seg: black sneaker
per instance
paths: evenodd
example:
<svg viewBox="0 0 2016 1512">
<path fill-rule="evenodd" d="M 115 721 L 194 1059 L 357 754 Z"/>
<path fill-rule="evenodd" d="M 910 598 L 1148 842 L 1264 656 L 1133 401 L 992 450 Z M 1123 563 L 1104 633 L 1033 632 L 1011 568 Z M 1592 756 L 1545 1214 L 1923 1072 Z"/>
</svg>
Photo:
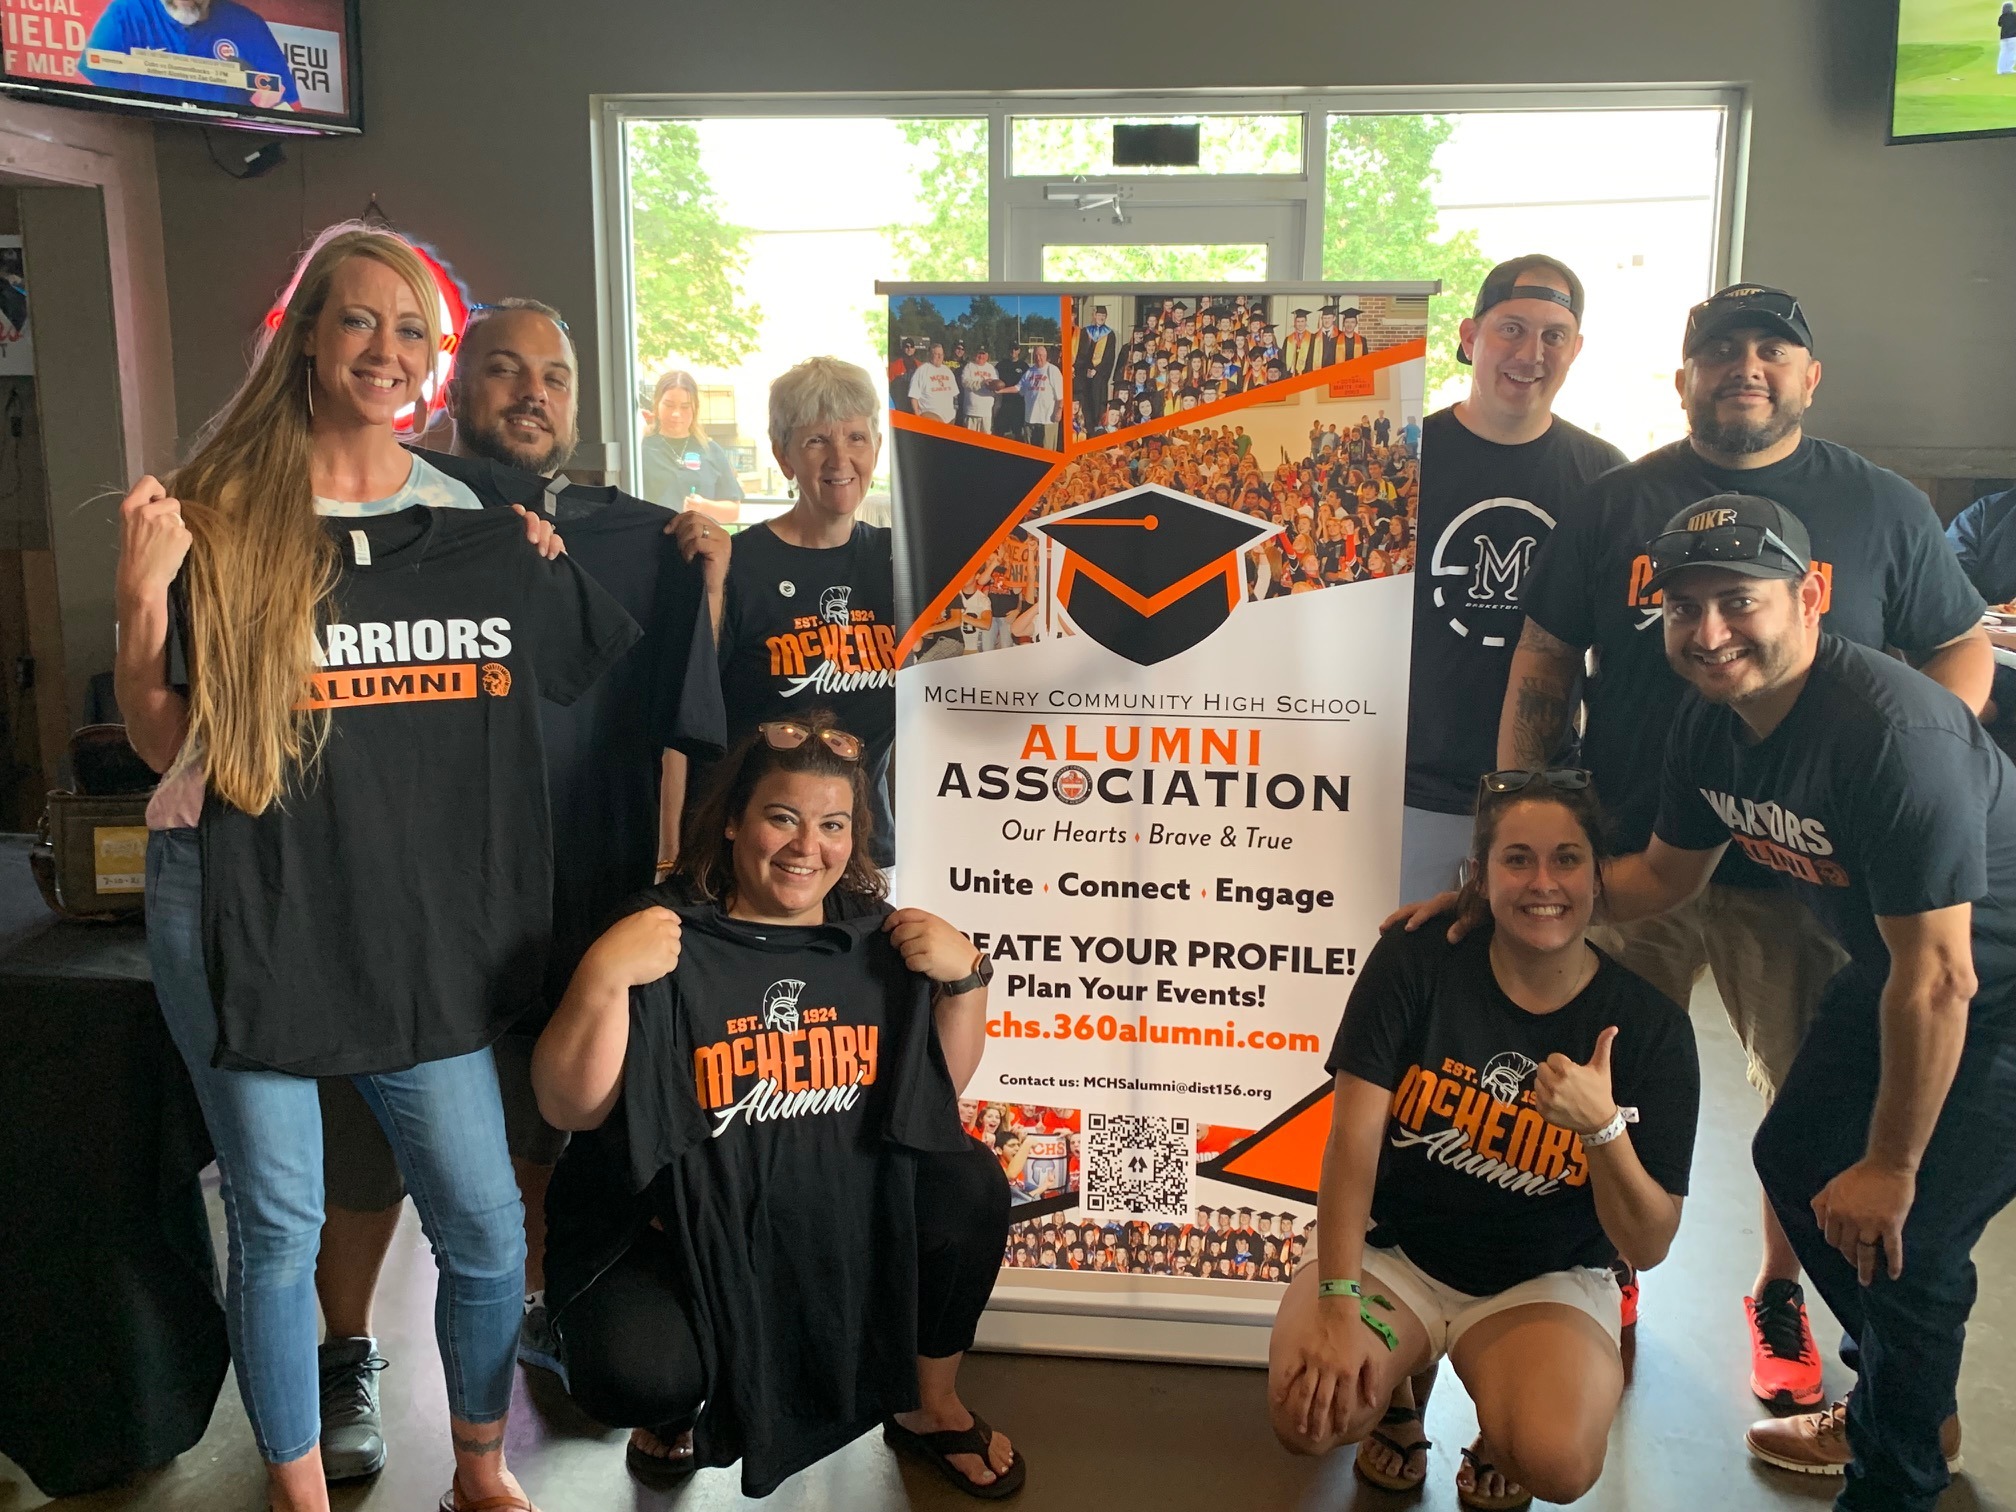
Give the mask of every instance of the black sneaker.
<svg viewBox="0 0 2016 1512">
<path fill-rule="evenodd" d="M 325 1480 L 334 1483 L 367 1477 L 381 1470 L 386 1460 L 377 1376 L 389 1363 L 376 1353 L 375 1340 L 369 1337 L 331 1338 L 319 1348 L 321 1430 L 320 1443 Z"/>
<path fill-rule="evenodd" d="M 519 1364 L 551 1372 L 561 1380 L 563 1387 L 567 1386 L 567 1374 L 562 1346 L 544 1299 L 543 1291 L 526 1297 L 517 1350 Z"/>
</svg>

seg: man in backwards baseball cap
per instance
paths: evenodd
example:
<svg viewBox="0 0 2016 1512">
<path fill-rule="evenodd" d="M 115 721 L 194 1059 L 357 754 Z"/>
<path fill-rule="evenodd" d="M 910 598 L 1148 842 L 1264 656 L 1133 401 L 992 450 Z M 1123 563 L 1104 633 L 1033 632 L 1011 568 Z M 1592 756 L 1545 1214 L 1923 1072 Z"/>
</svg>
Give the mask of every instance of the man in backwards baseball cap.
<svg viewBox="0 0 2016 1512">
<path fill-rule="evenodd" d="M 1460 356 L 1471 369 L 1469 392 L 1453 405 L 1428 415 L 1419 430 L 1420 451 L 1434 460 L 1421 473 L 1417 526 L 1423 568 L 1416 575 L 1402 862 L 1403 897 L 1425 896 L 1449 886 L 1470 847 L 1478 773 L 1497 768 L 1499 710 L 1506 697 L 1508 670 L 1522 625 L 1520 600 L 1532 556 L 1570 500 L 1591 480 L 1626 460 L 1617 448 L 1553 414 L 1552 406 L 1581 348 L 1581 280 L 1558 258 L 1532 253 L 1493 267 L 1477 295 L 1474 315 L 1462 322 Z M 1414 422 L 1402 412 L 1401 435 Z"/>
<path fill-rule="evenodd" d="M 1795 293 L 1762 283 L 1738 283 L 1701 300 L 1686 316 L 1675 382 L 1690 434 L 1600 478 L 1564 514 L 1527 575 L 1522 636 L 1512 661 L 1498 749 L 1500 767 L 1550 765 L 1568 741 L 1578 689 L 1585 708 L 1580 753 L 1613 817 L 1621 850 L 1646 846 L 1659 810 L 1666 735 L 1687 693 L 1661 645 L 1662 594 L 1680 563 L 1722 566 L 1743 575 L 1798 575 L 1795 562 L 1810 560 L 1827 633 L 1850 643 L 1902 649 L 1923 674 L 1978 711 L 1989 691 L 1993 657 L 1978 624 L 1982 604 L 1946 543 L 1929 501 L 1905 479 L 1803 429 L 1822 377 L 1811 320 Z M 1706 969 L 1746 1053 L 1750 1081 L 1769 1099 L 1782 1084 L 1844 956 L 1811 912 L 1735 846 L 1701 895 L 1660 916 L 1598 926 L 1592 941 L 1681 1004 Z M 1751 1341 L 1751 1391 L 1776 1408 L 1819 1408 L 1825 1400 L 1820 1356 L 1804 1306 L 1800 1261 L 1771 1203 L 1764 1204 L 1760 1266 L 1744 1307 Z M 1839 1472 L 1847 1453 L 1825 1412 L 1783 1420 L 1801 1426 L 1812 1473 Z M 1712 680 L 1744 686 L 1763 652 L 1753 643 L 1716 657 Z M 1733 509 L 1729 521 L 1688 529 L 1689 520 Z M 1594 650 L 1598 674 L 1584 684 L 1585 653 Z"/>
</svg>

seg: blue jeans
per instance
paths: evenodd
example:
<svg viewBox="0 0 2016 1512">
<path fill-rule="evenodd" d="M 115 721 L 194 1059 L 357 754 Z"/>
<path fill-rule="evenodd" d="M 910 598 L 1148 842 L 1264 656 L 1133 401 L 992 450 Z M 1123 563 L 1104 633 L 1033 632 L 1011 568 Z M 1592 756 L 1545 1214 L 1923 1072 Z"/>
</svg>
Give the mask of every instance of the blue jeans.
<svg viewBox="0 0 2016 1512">
<path fill-rule="evenodd" d="M 320 1103 L 315 1080 L 274 1072 L 213 1068 L 217 1026 L 202 951 L 202 869 L 195 830 L 155 831 L 147 854 L 147 935 L 155 989 L 172 1037 L 187 1065 L 216 1151 L 228 1231 L 227 1326 L 240 1389 L 261 1455 L 270 1463 L 285 1463 L 306 1454 L 319 1441 L 318 1318 L 314 1274 L 324 1213 Z M 525 1261 L 521 1202 L 510 1162 L 493 1062 L 487 1050 L 397 1072 L 352 1078 L 387 1134 L 441 1270 L 434 1315 L 452 1415 L 473 1424 L 500 1420 L 509 1408 Z"/>
<path fill-rule="evenodd" d="M 1931 1512 L 1949 1478 L 1940 1449 L 1940 1424 L 1954 1412 L 1966 1322 L 1978 1289 L 1971 1252 L 1986 1225 L 2016 1194 L 2016 1047 L 1987 1032 L 1971 1033 L 1917 1174 L 1915 1197 L 1904 1227 L 1904 1273 L 1894 1282 L 1880 1266 L 1871 1285 L 1860 1286 L 1855 1266 L 1827 1242 L 1809 1205 L 1819 1190 L 1863 1155 L 1881 1067 L 1878 986 L 1861 985 L 1852 966 L 1836 978 L 1752 1146 L 1758 1174 L 1801 1262 L 1847 1334 L 1843 1357 L 1858 1373 L 1847 1416 L 1847 1438 L 1854 1457 L 1836 1507 L 1843 1512 Z"/>
</svg>

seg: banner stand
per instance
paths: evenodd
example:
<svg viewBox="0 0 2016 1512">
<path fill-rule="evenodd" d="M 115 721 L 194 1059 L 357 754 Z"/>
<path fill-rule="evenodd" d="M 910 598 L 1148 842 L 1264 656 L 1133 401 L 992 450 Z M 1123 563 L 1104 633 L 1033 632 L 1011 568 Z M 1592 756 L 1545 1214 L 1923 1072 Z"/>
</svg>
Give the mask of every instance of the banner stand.
<svg viewBox="0 0 2016 1512">
<path fill-rule="evenodd" d="M 1439 284 L 1317 282 L 1288 285 L 877 285 L 889 300 L 890 445 L 898 606 L 896 813 L 901 903 L 941 913 L 994 959 L 986 1055 L 961 1107 L 962 1122 L 1000 1161 L 1015 1201 L 1008 1251 L 977 1347 L 1259 1366 L 1282 1290 L 1314 1236 L 1318 1174 L 1330 1116 L 1326 1058 L 1354 978 L 1398 892 L 1428 304 Z"/>
</svg>

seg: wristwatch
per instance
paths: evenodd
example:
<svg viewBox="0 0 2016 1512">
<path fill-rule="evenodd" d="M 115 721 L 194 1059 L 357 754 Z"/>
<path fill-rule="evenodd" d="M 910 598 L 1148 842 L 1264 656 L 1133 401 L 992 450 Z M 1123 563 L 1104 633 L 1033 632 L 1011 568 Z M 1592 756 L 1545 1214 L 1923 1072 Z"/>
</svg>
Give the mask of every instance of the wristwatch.
<svg viewBox="0 0 2016 1512">
<path fill-rule="evenodd" d="M 980 952 L 973 971 L 967 976 L 957 980 L 938 984 L 941 995 L 954 996 L 969 992 L 989 984 L 995 975 L 991 957 L 986 952 Z"/>
</svg>

